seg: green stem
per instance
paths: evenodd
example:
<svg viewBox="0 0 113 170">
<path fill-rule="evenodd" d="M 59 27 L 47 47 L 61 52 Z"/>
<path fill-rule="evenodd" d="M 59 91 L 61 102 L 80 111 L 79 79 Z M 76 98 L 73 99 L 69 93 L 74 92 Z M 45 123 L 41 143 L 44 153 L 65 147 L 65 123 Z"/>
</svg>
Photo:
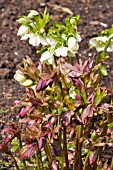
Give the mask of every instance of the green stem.
<svg viewBox="0 0 113 170">
<path fill-rule="evenodd" d="M 44 170 L 42 158 L 41 152 L 40 150 L 39 154 L 41 167 L 42 169 L 40 170 Z"/>
<path fill-rule="evenodd" d="M 40 162 L 39 158 L 40 160 L 39 156 L 39 152 L 37 150 L 36 153 L 36 163 L 37 167 L 36 165 L 36 170 L 42 170 L 40 167 Z"/>
<path fill-rule="evenodd" d="M 46 153 L 48 158 L 49 163 L 51 164 L 53 159 L 51 152 L 50 147 L 47 140 L 46 139 L 46 143 L 44 147 Z"/>
<path fill-rule="evenodd" d="M 107 42 L 104 49 L 102 53 L 99 52 L 96 59 L 96 65 L 99 65 L 97 64 L 102 63 L 105 58 L 106 52 L 107 49 L 111 41 L 111 37 Z M 98 71 L 99 77 L 99 83 L 101 83 L 102 79 L 101 68 L 101 66 Z"/>
<path fill-rule="evenodd" d="M 21 136 L 20 133 L 18 138 L 19 140 L 20 147 L 22 150 L 22 145 Z M 22 160 L 22 162 L 24 166 L 24 170 L 27 170 L 27 166 L 25 160 Z"/>
<path fill-rule="evenodd" d="M 69 57 L 69 61 L 72 66 L 73 64 L 73 57 Z"/>
<path fill-rule="evenodd" d="M 102 59 L 106 58 L 105 57 L 106 51 L 111 41 L 111 38 L 108 39 L 110 40 L 108 40 L 102 53 Z"/>
<path fill-rule="evenodd" d="M 82 144 L 84 140 L 83 138 L 82 140 L 82 135 L 83 129 L 82 125 L 78 125 L 77 127 L 76 138 L 76 145 L 75 149 L 74 164 L 74 170 L 82 170 L 82 166 L 81 151 Z"/>
<path fill-rule="evenodd" d="M 89 150 L 86 156 L 84 163 L 83 170 L 87 170 L 87 166 L 90 154 L 91 151 Z"/>
<path fill-rule="evenodd" d="M 96 65 L 98 65 L 100 61 L 101 57 L 100 53 L 101 54 L 99 51 L 96 58 Z"/>
<path fill-rule="evenodd" d="M 16 160 L 12 153 L 10 152 L 9 154 L 15 166 L 16 170 L 21 170 L 19 168 Z"/>
<path fill-rule="evenodd" d="M 66 165 L 66 170 L 69 170 L 69 165 L 68 156 L 67 147 L 66 134 L 66 127 L 64 125 L 63 130 L 63 151 Z"/>
</svg>

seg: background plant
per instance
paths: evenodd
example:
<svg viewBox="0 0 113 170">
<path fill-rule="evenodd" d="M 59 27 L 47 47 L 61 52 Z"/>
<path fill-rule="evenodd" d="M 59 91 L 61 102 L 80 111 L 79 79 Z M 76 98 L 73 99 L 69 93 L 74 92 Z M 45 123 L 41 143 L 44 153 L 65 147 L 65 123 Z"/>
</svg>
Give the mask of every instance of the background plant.
<svg viewBox="0 0 113 170">
<path fill-rule="evenodd" d="M 104 31 L 97 37 L 91 39 L 90 42 L 91 47 L 95 47 L 98 53 L 95 62 L 90 59 L 87 59 L 83 62 L 78 53 L 79 45 L 81 38 L 77 31 L 77 27 L 79 22 L 79 15 L 75 16 L 71 16 L 65 20 L 65 24 L 53 23 L 45 10 L 41 16 L 37 11 L 31 10 L 27 16 L 21 16 L 18 21 L 21 25 L 18 32 L 22 40 L 28 39 L 31 45 L 38 47 L 37 53 L 41 53 L 40 63 L 34 64 L 28 56 L 23 61 L 23 66 L 18 68 L 14 77 L 20 84 L 26 86 L 26 93 L 21 101 L 15 101 L 15 106 L 20 107 L 19 118 L 20 118 L 18 124 L 12 123 L 10 128 L 3 129 L 3 133 L 7 133 L 6 138 L 0 146 L 0 150 L 9 155 L 14 163 L 16 169 L 36 169 L 40 170 L 45 169 L 72 169 L 77 170 L 100 169 L 104 168 L 101 161 L 102 150 L 107 146 L 112 146 L 112 108 L 113 110 L 112 101 L 112 89 L 103 86 L 102 81 L 102 76 L 107 76 L 107 70 L 104 64 L 105 60 L 107 59 L 106 52 L 113 52 L 113 28 Z M 112 169 L 113 163 L 111 162 L 110 168 Z M 106 166 L 108 166 L 106 161 Z"/>
</svg>

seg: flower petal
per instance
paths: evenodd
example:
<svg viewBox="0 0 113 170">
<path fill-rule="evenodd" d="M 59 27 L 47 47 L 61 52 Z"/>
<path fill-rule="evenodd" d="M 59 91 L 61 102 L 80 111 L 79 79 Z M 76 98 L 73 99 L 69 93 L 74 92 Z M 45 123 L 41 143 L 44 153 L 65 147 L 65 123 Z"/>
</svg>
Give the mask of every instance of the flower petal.
<svg viewBox="0 0 113 170">
<path fill-rule="evenodd" d="M 107 52 L 113 52 L 113 39 L 111 39 L 111 41 L 107 49 Z"/>
<path fill-rule="evenodd" d="M 40 41 L 42 45 L 48 45 L 48 42 L 45 40 L 47 39 L 40 36 Z"/>
<path fill-rule="evenodd" d="M 38 35 L 33 34 L 35 35 L 31 36 L 30 35 L 29 44 L 30 44 L 34 46 L 38 46 L 40 43 L 40 36 Z"/>
<path fill-rule="evenodd" d="M 69 50 L 73 53 L 74 53 L 78 50 L 79 46 L 76 39 L 74 37 L 70 37 L 68 40 L 68 44 Z"/>
<path fill-rule="evenodd" d="M 27 34 L 28 34 L 28 27 L 27 27 L 23 25 L 21 25 L 18 31 L 17 35 L 23 36 Z"/>
<path fill-rule="evenodd" d="M 24 76 L 22 72 L 19 70 L 17 70 L 15 76 L 14 74 L 14 79 L 20 83 L 22 83 L 26 80 L 26 76 Z"/>
<path fill-rule="evenodd" d="M 67 56 L 68 48 L 68 47 L 60 47 L 55 50 L 55 55 L 59 57 L 60 56 L 66 57 Z"/>
<path fill-rule="evenodd" d="M 27 17 L 30 18 L 36 15 L 38 15 L 38 12 L 34 10 L 30 10 L 30 12 Z"/>
<path fill-rule="evenodd" d="M 45 51 L 41 56 L 40 60 L 41 62 L 42 63 L 43 63 L 49 59 L 51 55 L 50 51 Z"/>
</svg>

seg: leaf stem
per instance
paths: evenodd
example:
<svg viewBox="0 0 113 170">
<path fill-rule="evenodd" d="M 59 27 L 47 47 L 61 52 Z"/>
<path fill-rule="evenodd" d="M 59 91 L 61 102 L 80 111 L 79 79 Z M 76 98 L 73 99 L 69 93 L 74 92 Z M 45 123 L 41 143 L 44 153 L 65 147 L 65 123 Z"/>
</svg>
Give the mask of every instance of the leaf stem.
<svg viewBox="0 0 113 170">
<path fill-rule="evenodd" d="M 40 168 L 40 166 L 39 153 L 37 149 L 36 152 L 36 163 L 37 167 L 36 165 L 36 170 L 43 170 Z M 38 168 L 39 169 L 37 169 L 37 168 Z"/>
<path fill-rule="evenodd" d="M 76 146 L 75 150 L 74 163 L 74 170 L 82 170 L 82 164 L 81 153 L 81 149 L 84 139 L 83 137 L 82 139 L 82 133 L 83 129 L 82 125 L 78 125 L 77 127 L 76 138 Z"/>
<path fill-rule="evenodd" d="M 16 160 L 12 153 L 10 152 L 9 154 L 11 158 L 14 163 L 16 170 L 20 170 Z"/>
<path fill-rule="evenodd" d="M 46 143 L 44 147 L 45 149 L 45 151 L 47 155 L 48 159 L 51 165 L 53 159 L 52 154 L 50 148 L 50 147 L 47 140 L 46 139 Z"/>
<path fill-rule="evenodd" d="M 89 159 L 90 153 L 92 151 L 89 150 L 86 156 L 84 163 L 83 170 L 87 170 L 87 164 Z"/>
<path fill-rule="evenodd" d="M 64 125 L 63 130 L 63 151 L 66 165 L 66 170 L 69 170 L 69 165 L 68 156 L 67 147 L 66 134 L 66 127 Z"/>
<path fill-rule="evenodd" d="M 18 138 L 19 140 L 20 147 L 22 150 L 22 144 L 21 135 L 19 134 Z M 27 170 L 27 168 L 25 160 L 22 160 L 22 162 L 24 166 L 24 170 Z"/>
</svg>

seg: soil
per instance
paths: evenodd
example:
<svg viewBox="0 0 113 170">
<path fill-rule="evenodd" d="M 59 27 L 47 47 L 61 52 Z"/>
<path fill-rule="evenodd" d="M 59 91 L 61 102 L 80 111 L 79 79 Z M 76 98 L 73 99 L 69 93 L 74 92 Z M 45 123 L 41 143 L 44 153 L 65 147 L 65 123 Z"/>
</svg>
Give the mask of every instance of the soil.
<svg viewBox="0 0 113 170">
<path fill-rule="evenodd" d="M 32 58 L 34 62 L 38 60 L 36 53 L 36 49 L 25 41 L 20 41 L 20 37 L 17 36 L 17 32 L 20 25 L 16 21 L 20 15 L 26 15 L 30 9 L 38 10 L 43 12 L 45 7 L 47 7 L 49 12 L 52 16 L 53 20 L 56 21 L 64 22 L 64 18 L 65 18 L 71 15 L 75 15 L 80 14 L 80 22 L 78 30 L 83 40 L 82 40 L 79 51 L 79 55 L 84 58 L 88 57 L 95 58 L 95 52 L 88 48 L 88 42 L 90 38 L 95 36 L 103 30 L 103 29 L 110 28 L 113 23 L 113 0 L 90 0 L 90 2 L 86 2 L 85 0 L 21 0 L 23 1 L 17 0 L 0 0 L 0 129 L 2 130 L 4 126 L 8 125 L 9 121 L 16 121 L 17 115 L 18 115 L 18 111 L 14 109 L 14 102 L 16 99 L 20 99 L 23 93 L 24 88 L 19 85 L 13 78 L 16 68 L 21 62 L 23 58 L 27 55 Z M 109 76 L 105 80 L 106 85 L 109 85 L 110 82 L 113 83 L 113 79 L 112 75 L 113 71 L 113 58 L 111 53 L 111 57 L 108 61 L 109 69 Z M 0 138 L 1 141 L 1 135 Z"/>
</svg>

